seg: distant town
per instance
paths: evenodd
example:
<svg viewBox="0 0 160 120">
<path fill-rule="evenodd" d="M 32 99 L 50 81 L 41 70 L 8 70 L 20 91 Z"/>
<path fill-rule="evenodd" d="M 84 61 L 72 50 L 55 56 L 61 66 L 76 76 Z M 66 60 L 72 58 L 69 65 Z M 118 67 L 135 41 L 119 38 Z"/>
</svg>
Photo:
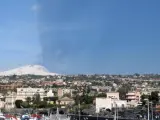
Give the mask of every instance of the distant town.
<svg viewBox="0 0 160 120">
<path fill-rule="evenodd" d="M 106 74 L 100 75 L 97 74 L 93 75 L 57 75 L 51 76 L 29 75 L 25 75 L 17 76 L 19 75 L 3 76 L 0 77 L 0 106 L 1 110 L 8 111 L 15 110 L 13 109 L 31 108 L 35 109 L 57 107 L 65 109 L 69 113 L 77 113 L 79 106 L 81 111 L 85 114 L 93 115 L 98 113 L 103 116 L 113 116 L 113 109 L 116 108 L 120 110 L 130 109 L 134 110 L 139 108 L 140 112 L 135 114 L 141 114 L 142 116 L 143 110 L 147 110 L 146 106 L 147 104 L 147 100 L 151 102 L 156 111 L 160 110 L 158 107 L 160 95 L 160 75 L 156 74 L 136 74 L 131 75 L 104 75 Z"/>
</svg>

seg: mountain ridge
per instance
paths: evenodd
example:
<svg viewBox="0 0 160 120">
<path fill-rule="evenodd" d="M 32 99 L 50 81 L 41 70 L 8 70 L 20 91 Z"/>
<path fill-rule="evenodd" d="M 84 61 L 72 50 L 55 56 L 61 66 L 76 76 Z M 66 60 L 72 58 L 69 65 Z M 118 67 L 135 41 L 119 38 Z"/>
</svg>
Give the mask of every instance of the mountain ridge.
<svg viewBox="0 0 160 120">
<path fill-rule="evenodd" d="M 47 70 L 44 66 L 38 65 L 24 65 L 26 66 L 22 66 L 17 68 L 2 72 L 0 72 L 0 76 L 4 76 L 19 75 L 19 76 L 22 75 L 35 75 L 48 76 L 49 75 L 54 76 L 59 74 L 55 73 L 52 73 Z"/>
</svg>

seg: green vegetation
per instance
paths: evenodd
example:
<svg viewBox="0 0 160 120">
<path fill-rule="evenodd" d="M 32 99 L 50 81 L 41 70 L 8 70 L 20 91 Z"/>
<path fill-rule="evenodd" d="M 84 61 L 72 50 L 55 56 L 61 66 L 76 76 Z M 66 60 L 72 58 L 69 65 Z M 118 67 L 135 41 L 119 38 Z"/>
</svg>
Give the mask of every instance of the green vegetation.
<svg viewBox="0 0 160 120">
<path fill-rule="evenodd" d="M 21 100 L 17 100 L 15 101 L 15 105 L 17 108 L 21 108 L 21 104 L 24 102 Z"/>
<path fill-rule="evenodd" d="M 107 97 L 106 93 L 101 93 L 96 96 L 98 97 L 102 97 L 106 98 Z"/>
<path fill-rule="evenodd" d="M 131 85 L 129 84 L 124 84 L 118 89 L 119 95 L 121 100 L 125 100 L 126 99 L 126 95 L 131 89 Z"/>
<path fill-rule="evenodd" d="M 159 100 L 158 92 L 159 93 L 158 91 L 153 91 L 155 92 L 151 92 L 151 95 L 142 95 L 141 98 L 142 105 L 146 105 L 147 104 L 147 100 L 148 100 L 154 104 L 152 105 L 154 105 L 158 104 Z"/>
<path fill-rule="evenodd" d="M 15 101 L 16 108 L 48 108 L 57 106 L 55 105 L 57 104 L 53 104 L 55 103 L 57 102 L 55 101 L 59 99 L 56 97 L 47 97 L 43 98 L 43 100 L 42 102 L 39 94 L 35 94 L 33 98 L 28 97 L 27 96 L 26 101 L 18 100 Z"/>
</svg>

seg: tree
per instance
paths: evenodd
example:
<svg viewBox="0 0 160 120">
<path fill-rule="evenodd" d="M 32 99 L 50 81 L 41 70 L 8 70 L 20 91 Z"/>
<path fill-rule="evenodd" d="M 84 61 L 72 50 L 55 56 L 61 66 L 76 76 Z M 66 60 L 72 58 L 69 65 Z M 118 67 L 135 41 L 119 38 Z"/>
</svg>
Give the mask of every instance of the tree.
<svg viewBox="0 0 160 120">
<path fill-rule="evenodd" d="M 30 107 L 28 103 L 29 102 L 22 102 L 21 105 L 23 108 L 29 108 Z"/>
<path fill-rule="evenodd" d="M 142 105 L 146 105 L 146 99 L 152 102 L 154 106 L 155 105 L 159 102 L 159 98 L 158 93 L 160 92 L 156 91 L 153 91 L 155 92 L 151 92 L 151 95 L 142 95 L 141 98 Z"/>
<path fill-rule="evenodd" d="M 126 84 L 122 85 L 118 90 L 119 94 L 121 100 L 125 100 L 126 99 L 126 95 L 130 89 L 132 87 L 128 84 Z"/>
<path fill-rule="evenodd" d="M 116 90 L 112 85 L 111 91 L 116 91 Z"/>
<path fill-rule="evenodd" d="M 58 88 L 58 85 L 57 84 L 53 84 L 52 87 L 53 88 Z"/>
<path fill-rule="evenodd" d="M 12 80 L 16 80 L 17 75 L 13 74 L 15 75 L 10 76 L 11 81 Z"/>
<path fill-rule="evenodd" d="M 72 92 L 73 96 L 76 96 L 78 93 L 78 91 L 74 91 Z"/>
<path fill-rule="evenodd" d="M 93 81 L 92 84 L 94 86 L 98 86 L 96 85 L 101 86 L 102 86 L 104 85 L 100 82 Z"/>
<path fill-rule="evenodd" d="M 67 93 L 62 96 L 64 97 L 69 97 L 70 99 L 71 95 L 70 93 Z"/>
<path fill-rule="evenodd" d="M 34 99 L 32 99 L 34 104 L 38 104 L 41 100 L 40 95 L 39 93 L 36 93 L 33 98 Z"/>
<path fill-rule="evenodd" d="M 89 94 L 91 92 L 91 88 L 89 86 L 85 86 L 84 94 Z"/>
<path fill-rule="evenodd" d="M 26 100 L 27 103 L 30 104 L 32 100 L 31 97 L 27 97 Z"/>
<path fill-rule="evenodd" d="M 143 95 L 145 94 L 141 95 L 141 101 L 143 106 L 146 105 L 146 99 L 150 98 L 149 97 L 148 95 Z"/>
<path fill-rule="evenodd" d="M 80 101 L 80 98 L 82 98 L 78 95 L 77 95 L 74 97 L 75 105 L 78 105 Z"/>
<path fill-rule="evenodd" d="M 16 108 L 21 108 L 21 104 L 24 102 L 21 100 L 16 100 L 15 103 Z"/>
<path fill-rule="evenodd" d="M 156 91 L 153 91 L 155 92 L 151 92 L 151 94 L 149 98 L 149 100 L 153 102 L 154 106 L 155 105 L 159 102 L 159 98 L 158 93 L 160 92 Z"/>
<path fill-rule="evenodd" d="M 133 74 L 138 77 L 141 75 L 137 73 Z"/>
<path fill-rule="evenodd" d="M 44 101 L 48 101 L 50 99 L 48 97 L 44 97 L 43 100 Z"/>
<path fill-rule="evenodd" d="M 60 106 L 61 100 L 58 100 L 58 106 Z"/>
<path fill-rule="evenodd" d="M 107 97 L 106 93 L 101 93 L 96 96 L 98 97 Z"/>
<path fill-rule="evenodd" d="M 36 109 L 38 107 L 40 102 L 41 102 L 40 94 L 38 93 L 36 93 L 33 97 L 32 99 L 33 105 Z"/>
<path fill-rule="evenodd" d="M 43 108 L 47 107 L 47 102 L 45 101 L 41 101 L 38 106 L 38 108 Z"/>
<path fill-rule="evenodd" d="M 94 99 L 94 97 L 86 95 L 83 96 L 84 102 L 86 104 L 92 104 Z"/>
</svg>

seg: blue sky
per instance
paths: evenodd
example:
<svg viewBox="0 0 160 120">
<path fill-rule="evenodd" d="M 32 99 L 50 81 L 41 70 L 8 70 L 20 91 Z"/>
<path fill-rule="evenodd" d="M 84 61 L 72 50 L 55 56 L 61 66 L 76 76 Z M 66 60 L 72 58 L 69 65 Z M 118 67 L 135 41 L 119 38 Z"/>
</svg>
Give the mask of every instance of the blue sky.
<svg viewBox="0 0 160 120">
<path fill-rule="evenodd" d="M 153 1 L 149 0 L 100 0 L 102 1 L 94 0 L 40 0 L 36 1 L 32 0 L 23 1 L 19 0 L 14 1 L 12 0 L 6 0 L 1 2 L 0 7 L 1 16 L 0 23 L 0 37 L 1 41 L 0 48 L 1 55 L 0 70 L 5 70 L 27 64 L 41 64 L 48 68 L 51 71 L 59 73 L 73 74 L 82 73 L 108 73 L 112 74 L 147 73 L 159 73 L 160 59 L 159 53 L 160 49 L 159 45 L 160 43 L 160 20 L 159 7 L 160 1 L 156 0 Z"/>
<path fill-rule="evenodd" d="M 1 40 L 0 47 L 0 52 L 1 56 L 0 65 L 0 69 L 1 71 L 6 70 L 24 65 L 28 64 L 32 64 L 38 62 L 38 57 L 40 56 L 41 50 L 38 39 L 38 35 L 36 23 L 36 16 L 33 8 L 37 1 L 31 0 L 24 1 L 18 0 L 15 1 L 11 0 L 0 1 L 0 42 Z"/>
</svg>

